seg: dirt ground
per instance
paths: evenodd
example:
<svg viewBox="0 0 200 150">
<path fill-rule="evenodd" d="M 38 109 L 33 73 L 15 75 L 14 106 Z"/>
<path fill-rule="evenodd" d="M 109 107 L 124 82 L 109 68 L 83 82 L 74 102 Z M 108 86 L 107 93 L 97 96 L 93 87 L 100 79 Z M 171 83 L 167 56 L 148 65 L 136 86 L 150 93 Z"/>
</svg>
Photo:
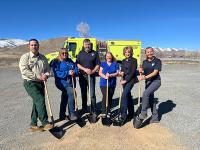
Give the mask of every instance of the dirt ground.
<svg viewBox="0 0 200 150">
<path fill-rule="evenodd" d="M 188 90 L 186 85 L 184 88 L 188 93 L 182 96 L 185 92 L 181 87 L 185 84 L 190 86 L 195 85 L 195 81 L 190 80 L 188 76 L 191 76 L 197 79 L 199 75 L 199 66 L 193 65 L 195 66 L 187 65 L 184 66 L 180 65 L 164 65 L 162 75 L 162 88 L 155 94 L 159 99 L 158 107 L 160 113 L 162 113 L 162 117 L 160 123 L 156 124 L 148 124 L 140 129 L 133 129 L 132 120 L 124 125 L 123 127 L 114 127 L 112 124 L 109 128 L 102 125 L 100 120 L 95 124 L 90 124 L 88 121 L 85 127 L 81 128 L 73 122 L 70 126 L 63 122 L 59 122 L 55 125 L 59 126 L 63 125 L 65 132 L 63 139 L 59 140 L 52 136 L 50 132 L 33 133 L 26 131 L 29 127 L 32 102 L 26 93 L 22 85 L 22 80 L 18 70 L 13 70 L 1 69 L 0 72 L 1 83 L 0 90 L 0 134 L 0 149 L 4 150 L 9 149 L 43 150 L 50 149 L 48 150 L 81 149 L 93 149 L 97 150 L 104 149 L 104 150 L 111 149 L 117 150 L 122 149 L 155 150 L 167 150 L 198 149 L 199 145 L 199 117 L 188 118 L 185 114 L 191 114 L 191 112 L 197 112 L 198 117 L 199 101 L 197 101 L 199 94 L 195 92 L 191 100 L 190 96 L 193 92 L 190 87 Z M 54 116 L 56 120 L 59 114 L 60 92 L 56 89 L 53 78 L 48 83 L 48 87 L 52 104 Z M 97 78 L 97 86 L 96 90 L 97 100 L 98 104 L 101 100 L 101 95 L 100 90 L 98 87 L 99 82 Z M 77 87 L 78 98 L 79 102 L 79 107 L 81 106 L 80 99 L 80 88 Z M 118 88 L 116 88 L 114 99 L 118 98 L 119 94 Z M 137 93 L 137 85 L 133 88 L 133 93 Z M 174 106 L 169 105 L 170 100 L 173 102 Z M 194 90 L 198 91 L 197 86 L 195 86 Z M 137 98 L 137 94 L 134 94 L 134 98 Z M 188 71 L 192 74 L 187 76 Z"/>
<path fill-rule="evenodd" d="M 159 125 L 153 124 L 142 129 L 138 130 L 134 129 L 131 122 L 127 123 L 124 127 L 113 127 L 115 126 L 108 127 L 102 126 L 100 119 L 97 124 L 87 124 L 82 130 L 79 126 L 74 126 L 67 131 L 65 137 L 60 141 L 57 140 L 52 142 L 52 141 L 47 143 L 41 144 L 41 147 L 48 149 L 85 149 L 92 149 L 99 150 L 106 149 L 104 150 L 114 149 L 116 150 L 121 149 L 125 149 L 130 150 L 128 149 L 149 150 L 153 149 L 156 150 L 165 150 L 174 149 L 172 150 L 184 149 L 176 140 L 176 136 L 167 129 Z"/>
</svg>

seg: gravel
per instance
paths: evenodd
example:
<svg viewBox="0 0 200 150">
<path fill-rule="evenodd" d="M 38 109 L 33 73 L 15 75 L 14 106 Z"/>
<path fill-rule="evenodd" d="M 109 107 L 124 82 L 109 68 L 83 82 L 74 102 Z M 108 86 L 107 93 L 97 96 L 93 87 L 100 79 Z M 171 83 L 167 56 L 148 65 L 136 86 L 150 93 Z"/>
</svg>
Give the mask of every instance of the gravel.
<svg viewBox="0 0 200 150">
<path fill-rule="evenodd" d="M 200 105 L 200 85 L 199 87 L 200 79 L 200 65 L 172 64 L 174 65 L 163 65 L 163 70 L 161 74 L 162 78 L 162 85 L 159 90 L 155 93 L 155 97 L 158 98 L 158 102 L 157 106 L 161 115 L 161 120 L 160 125 L 165 127 L 169 129 L 180 139 L 181 144 L 189 149 L 193 149 L 195 150 L 200 149 L 200 110 L 199 112 Z M 18 70 L 12 70 L 0 69 L 0 76 L 1 80 L 0 85 L 0 103 L 1 101 L 0 110 L 0 149 L 30 149 L 30 144 L 32 149 L 43 149 L 43 146 L 37 147 L 38 139 L 42 139 L 42 142 L 48 142 L 54 138 L 47 133 L 49 132 L 44 132 L 44 134 L 27 132 L 29 125 L 32 104 L 31 99 L 27 94 L 24 89 L 20 73 Z M 49 96 L 52 103 L 54 118 L 58 118 L 59 110 L 60 96 L 61 92 L 55 87 L 53 78 L 48 81 Z M 97 79 L 96 84 L 96 88 L 97 102 L 100 101 L 102 96 L 100 91 L 99 84 L 99 79 Z M 133 98 L 137 98 L 138 90 L 137 84 L 135 85 L 132 91 Z M 77 99 L 81 101 L 79 83 L 77 88 L 78 98 Z M 113 99 L 118 98 L 119 94 L 118 88 L 117 88 Z M 79 109 L 81 105 L 80 101 L 79 102 Z"/>
</svg>

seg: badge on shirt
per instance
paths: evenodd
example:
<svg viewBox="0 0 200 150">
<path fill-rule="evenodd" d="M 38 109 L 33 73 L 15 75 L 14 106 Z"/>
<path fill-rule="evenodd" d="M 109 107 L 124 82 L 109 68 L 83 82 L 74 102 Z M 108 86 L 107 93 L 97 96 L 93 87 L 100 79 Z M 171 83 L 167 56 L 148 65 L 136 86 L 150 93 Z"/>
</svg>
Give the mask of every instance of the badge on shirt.
<svg viewBox="0 0 200 150">
<path fill-rule="evenodd" d="M 152 63 L 152 67 L 155 66 L 155 63 Z"/>
<path fill-rule="evenodd" d="M 94 56 L 96 54 L 93 53 L 90 55 Z"/>
</svg>

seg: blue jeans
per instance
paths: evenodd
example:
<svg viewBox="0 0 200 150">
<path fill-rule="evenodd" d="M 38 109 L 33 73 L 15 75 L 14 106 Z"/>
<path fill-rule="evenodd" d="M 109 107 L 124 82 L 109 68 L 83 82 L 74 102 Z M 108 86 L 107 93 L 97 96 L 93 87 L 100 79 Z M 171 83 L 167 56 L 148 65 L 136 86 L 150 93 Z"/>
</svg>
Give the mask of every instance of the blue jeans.
<svg viewBox="0 0 200 150">
<path fill-rule="evenodd" d="M 62 91 L 61 97 L 60 108 L 59 118 L 62 119 L 64 119 L 66 116 L 66 109 L 68 103 L 68 105 L 69 114 L 75 113 L 75 106 L 74 97 L 73 88 L 71 87 L 58 87 L 58 86 L 56 87 Z"/>
<path fill-rule="evenodd" d="M 88 81 L 88 77 L 89 76 L 80 74 L 79 77 L 79 82 L 81 90 L 82 100 L 82 109 L 87 110 L 87 97 Z M 91 75 L 90 78 L 90 89 L 91 105 L 91 110 L 92 112 L 96 112 L 96 102 L 95 89 L 95 85 L 96 79 L 94 75 Z"/>
<path fill-rule="evenodd" d="M 133 115 L 134 111 L 133 100 L 132 101 L 131 91 L 132 87 L 133 89 L 134 84 L 135 83 L 131 81 L 127 83 L 123 86 L 123 90 L 121 104 L 121 113 L 123 118 L 126 118 L 127 116 L 127 110 L 128 108 L 128 113 L 132 115 Z"/>
</svg>

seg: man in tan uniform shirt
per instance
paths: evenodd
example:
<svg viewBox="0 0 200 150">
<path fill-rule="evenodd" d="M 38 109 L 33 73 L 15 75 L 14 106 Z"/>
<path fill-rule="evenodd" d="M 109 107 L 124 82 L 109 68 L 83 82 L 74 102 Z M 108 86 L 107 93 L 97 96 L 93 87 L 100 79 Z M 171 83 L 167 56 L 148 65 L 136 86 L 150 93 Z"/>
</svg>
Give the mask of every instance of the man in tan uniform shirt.
<svg viewBox="0 0 200 150">
<path fill-rule="evenodd" d="M 29 46 L 30 52 L 27 53 L 21 56 L 19 64 L 20 72 L 21 70 L 22 77 L 24 80 L 24 86 L 28 94 L 32 99 L 33 101 L 33 105 L 32 109 L 31 118 L 30 130 L 33 131 L 39 131 L 48 130 L 54 127 L 48 122 L 48 118 L 45 103 L 44 85 L 44 81 L 46 81 L 48 77 L 50 72 L 50 68 L 48 64 L 48 62 L 45 56 L 39 53 L 39 43 L 36 39 L 32 39 L 30 40 L 29 41 Z M 42 127 L 37 126 L 37 119 L 38 117 L 42 124 Z"/>
</svg>

